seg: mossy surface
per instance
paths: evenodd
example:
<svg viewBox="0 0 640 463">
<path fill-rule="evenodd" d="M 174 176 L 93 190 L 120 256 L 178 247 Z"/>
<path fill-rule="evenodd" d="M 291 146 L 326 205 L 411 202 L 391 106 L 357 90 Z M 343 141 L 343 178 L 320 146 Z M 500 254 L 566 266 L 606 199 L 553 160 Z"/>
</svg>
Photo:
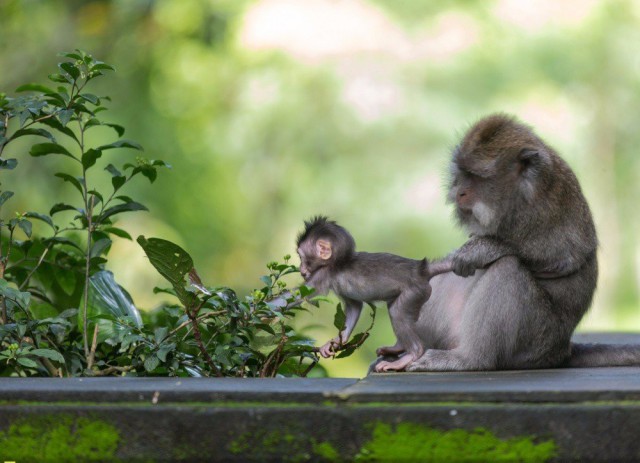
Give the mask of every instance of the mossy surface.
<svg viewBox="0 0 640 463">
<path fill-rule="evenodd" d="M 252 433 L 248 433 L 233 441 L 226 447 L 229 452 L 236 455 L 241 455 L 249 461 L 276 460 L 294 463 L 310 461 L 335 463 L 341 461 L 339 452 L 328 442 L 319 442 L 305 434 L 294 433 L 284 430 L 279 431 L 260 431 Z"/>
<path fill-rule="evenodd" d="M 556 444 L 552 440 L 536 443 L 529 437 L 520 437 L 503 440 L 483 428 L 469 431 L 459 429 L 448 431 L 442 431 L 411 423 L 401 423 L 394 427 L 384 423 L 376 423 L 371 440 L 364 445 L 354 461 L 361 462 L 504 462 L 521 462 L 532 463 L 545 462 L 554 457 L 556 453 Z"/>
<path fill-rule="evenodd" d="M 31 462 L 66 462 L 89 461 L 117 461 L 115 456 L 120 438 L 118 430 L 113 426 L 103 421 L 94 419 L 56 414 L 52 415 L 23 418 L 16 421 L 10 425 L 8 429 L 0 432 L 0 460 L 24 463 Z"/>
</svg>

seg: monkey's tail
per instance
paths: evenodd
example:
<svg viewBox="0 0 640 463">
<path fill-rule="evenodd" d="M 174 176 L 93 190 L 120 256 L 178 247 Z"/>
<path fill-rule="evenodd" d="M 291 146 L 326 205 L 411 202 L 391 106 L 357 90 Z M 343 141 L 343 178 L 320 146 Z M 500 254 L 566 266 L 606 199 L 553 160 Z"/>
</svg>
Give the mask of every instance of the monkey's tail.
<svg viewBox="0 0 640 463">
<path fill-rule="evenodd" d="M 619 366 L 640 366 L 640 344 L 618 344 L 582 343 L 571 343 L 571 356 L 566 366 L 571 367 L 596 367 Z"/>
<path fill-rule="evenodd" d="M 430 277 L 429 264 L 429 263 L 426 257 L 420 261 L 418 268 L 418 274 L 422 277 L 430 278 L 428 277 Z"/>
</svg>

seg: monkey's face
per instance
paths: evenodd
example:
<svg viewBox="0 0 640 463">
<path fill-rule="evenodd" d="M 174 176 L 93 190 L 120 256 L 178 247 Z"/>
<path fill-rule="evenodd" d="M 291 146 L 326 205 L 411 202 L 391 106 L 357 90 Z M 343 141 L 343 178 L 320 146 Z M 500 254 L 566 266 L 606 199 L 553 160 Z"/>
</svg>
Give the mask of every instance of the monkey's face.
<svg viewBox="0 0 640 463">
<path fill-rule="evenodd" d="M 323 239 L 318 239 L 316 240 L 306 240 L 299 245 L 298 252 L 301 261 L 300 266 L 300 273 L 307 283 L 320 268 L 327 266 L 330 262 L 332 255 L 332 246 L 330 241 Z"/>
<path fill-rule="evenodd" d="M 456 215 L 460 223 L 470 229 L 471 232 L 479 235 L 493 233 L 497 227 L 497 219 L 500 206 L 502 201 L 495 184 L 495 179 L 491 176 L 483 176 L 454 162 L 452 166 L 452 179 L 447 201 L 456 205 Z"/>
</svg>

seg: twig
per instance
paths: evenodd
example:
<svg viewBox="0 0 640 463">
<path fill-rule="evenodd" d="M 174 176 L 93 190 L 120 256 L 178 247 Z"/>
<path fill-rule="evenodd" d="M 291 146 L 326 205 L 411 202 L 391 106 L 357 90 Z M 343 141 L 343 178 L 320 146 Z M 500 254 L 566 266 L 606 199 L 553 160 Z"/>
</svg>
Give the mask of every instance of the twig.
<svg viewBox="0 0 640 463">
<path fill-rule="evenodd" d="M 88 369 L 92 369 L 95 357 L 95 353 L 97 348 L 98 335 L 99 329 L 99 325 L 100 324 L 96 323 L 94 329 L 93 337 L 92 342 L 91 348 L 88 359 L 87 367 Z"/>
<path fill-rule="evenodd" d="M 116 372 L 122 373 L 126 372 L 131 371 L 134 367 L 130 365 L 122 367 L 116 366 L 111 366 L 102 370 L 95 370 L 92 372 L 94 376 L 108 376 Z"/>
<path fill-rule="evenodd" d="M 201 304 L 190 311 L 188 307 L 186 309 L 187 313 L 192 325 L 194 338 L 205 360 L 211 369 L 217 377 L 222 377 L 223 375 L 213 361 L 206 349 L 203 343 L 201 333 L 199 329 L 198 323 L 198 319 L 197 314 L 201 307 Z"/>
</svg>

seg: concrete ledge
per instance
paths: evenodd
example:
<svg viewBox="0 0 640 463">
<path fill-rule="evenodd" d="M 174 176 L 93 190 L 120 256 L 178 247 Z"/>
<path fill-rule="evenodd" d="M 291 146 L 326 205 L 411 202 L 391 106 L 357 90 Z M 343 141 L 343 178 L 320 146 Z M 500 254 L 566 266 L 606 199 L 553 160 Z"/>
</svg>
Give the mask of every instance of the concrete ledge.
<svg viewBox="0 0 640 463">
<path fill-rule="evenodd" d="M 142 378 L 0 379 L 0 461 L 241 461 L 494 461 L 500 457 L 504 461 L 639 461 L 640 453 L 640 367 L 461 373 L 383 374 L 360 379 L 206 379 Z M 602 341 L 640 341 L 637 336 L 607 336 Z"/>
</svg>

